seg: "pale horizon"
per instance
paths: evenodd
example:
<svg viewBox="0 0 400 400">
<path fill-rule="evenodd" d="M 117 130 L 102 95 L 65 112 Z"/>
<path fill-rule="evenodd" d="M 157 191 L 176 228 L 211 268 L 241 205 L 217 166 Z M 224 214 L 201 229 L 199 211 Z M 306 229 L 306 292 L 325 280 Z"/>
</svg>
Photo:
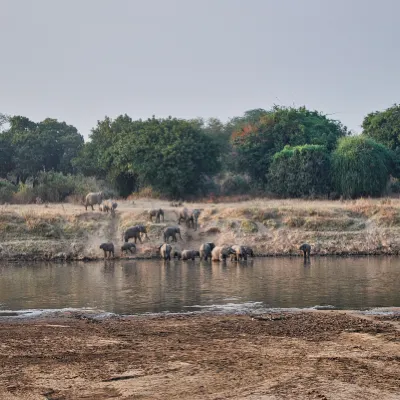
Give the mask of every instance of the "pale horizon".
<svg viewBox="0 0 400 400">
<path fill-rule="evenodd" d="M 240 0 L 178 0 L 116 1 L 96 0 L 56 2 L 50 0 L 24 1 L 0 0 L 1 10 L 2 62 L 0 66 L 0 113 L 26 116 L 37 122 L 51 116 L 75 126 L 87 138 L 91 128 L 107 115 L 112 118 L 125 113 L 135 119 L 152 117 L 208 118 L 217 117 L 224 121 L 255 108 L 269 109 L 275 104 L 286 106 L 305 106 L 319 111 L 341 122 L 354 132 L 360 132 L 363 119 L 368 113 L 385 109 L 398 102 L 400 55 L 395 51 L 400 28 L 396 20 L 400 7 L 396 0 L 362 0 L 326 2 L 315 0 L 294 1 L 250 0 L 245 2 Z"/>
</svg>

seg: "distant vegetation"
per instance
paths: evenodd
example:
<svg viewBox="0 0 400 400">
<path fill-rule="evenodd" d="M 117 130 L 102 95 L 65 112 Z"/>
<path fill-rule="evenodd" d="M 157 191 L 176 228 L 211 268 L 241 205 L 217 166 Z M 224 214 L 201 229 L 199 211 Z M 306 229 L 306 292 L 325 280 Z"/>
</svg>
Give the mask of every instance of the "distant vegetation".
<svg viewBox="0 0 400 400">
<path fill-rule="evenodd" d="M 363 196 L 381 196 L 400 189 L 397 178 L 400 174 L 400 106 L 395 105 L 387 110 L 370 113 L 364 118 L 362 134 L 353 137 L 342 124 L 317 111 L 300 108 L 275 106 L 269 110 L 259 109 L 246 111 L 242 116 L 232 118 L 225 123 L 215 118 L 186 120 L 169 117 L 165 119 L 134 120 L 126 114 L 113 119 L 106 117 L 92 129 L 87 143 L 74 126 L 49 118 L 36 123 L 25 117 L 0 115 L 0 202 L 22 202 L 79 200 L 89 190 L 108 190 L 110 195 L 125 197 L 137 193 L 173 199 L 185 199 L 237 195 L 266 195 L 285 198 L 353 198 Z"/>
</svg>

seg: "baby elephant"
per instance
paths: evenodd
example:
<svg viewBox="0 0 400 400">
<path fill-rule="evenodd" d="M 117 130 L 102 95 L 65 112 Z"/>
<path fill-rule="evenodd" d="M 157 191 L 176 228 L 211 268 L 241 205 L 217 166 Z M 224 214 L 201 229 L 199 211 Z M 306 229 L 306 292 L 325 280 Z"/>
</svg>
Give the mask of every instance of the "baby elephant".
<svg viewBox="0 0 400 400">
<path fill-rule="evenodd" d="M 128 243 L 124 243 L 121 247 L 121 252 L 123 255 L 124 251 L 127 255 L 128 251 L 132 254 L 134 254 L 136 251 L 136 247 L 135 243 L 129 242 Z"/>
<path fill-rule="evenodd" d="M 182 256 L 182 253 L 180 251 L 176 251 L 173 253 L 173 257 L 174 259 L 177 258 L 179 260 L 181 260 Z"/>
<path fill-rule="evenodd" d="M 310 258 L 311 247 L 312 246 L 304 242 L 299 248 L 299 250 L 303 252 L 304 258 L 304 259 L 309 258 Z"/>
<path fill-rule="evenodd" d="M 190 259 L 194 261 L 195 259 L 195 257 L 199 257 L 200 255 L 199 251 L 191 250 L 183 250 L 181 256 L 182 254 L 182 260 L 188 260 Z"/>
<path fill-rule="evenodd" d="M 108 254 L 108 258 L 111 258 L 111 253 L 114 258 L 114 244 L 111 242 L 107 242 L 109 243 L 102 243 L 100 246 L 100 250 L 101 248 L 104 252 L 104 258 L 107 258 L 107 252 Z"/>
</svg>

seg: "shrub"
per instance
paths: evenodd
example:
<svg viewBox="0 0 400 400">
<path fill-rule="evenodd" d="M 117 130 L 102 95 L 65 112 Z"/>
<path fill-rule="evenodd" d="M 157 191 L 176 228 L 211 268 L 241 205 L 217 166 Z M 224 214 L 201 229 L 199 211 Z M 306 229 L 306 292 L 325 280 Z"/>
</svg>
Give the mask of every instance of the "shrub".
<svg viewBox="0 0 400 400">
<path fill-rule="evenodd" d="M 275 194 L 281 197 L 320 197 L 326 195 L 330 192 L 331 184 L 330 156 L 324 146 L 316 145 L 305 145 L 293 147 L 287 146 L 281 151 L 275 154 L 268 174 L 269 189 Z"/>
<path fill-rule="evenodd" d="M 221 184 L 221 193 L 224 195 L 231 195 L 248 194 L 251 189 L 250 185 L 247 179 L 242 175 L 230 175 L 225 178 Z"/>
<path fill-rule="evenodd" d="M 334 150 L 332 161 L 334 183 L 337 192 L 347 198 L 352 198 L 364 196 L 380 196 L 385 192 L 394 163 L 392 153 L 383 145 L 376 142 L 372 139 L 362 136 L 341 138 L 335 151 Z"/>
<path fill-rule="evenodd" d="M 0 202 L 2 203 L 6 203 L 11 202 L 14 194 L 17 190 L 17 186 L 16 186 L 9 182 L 5 180 L 0 180 Z"/>
</svg>

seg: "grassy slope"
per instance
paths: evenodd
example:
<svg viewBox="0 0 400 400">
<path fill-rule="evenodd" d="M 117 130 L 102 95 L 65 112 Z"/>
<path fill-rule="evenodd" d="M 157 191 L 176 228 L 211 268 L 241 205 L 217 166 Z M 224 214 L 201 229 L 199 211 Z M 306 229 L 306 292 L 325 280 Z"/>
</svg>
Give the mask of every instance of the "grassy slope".
<svg viewBox="0 0 400 400">
<path fill-rule="evenodd" d="M 299 255 L 298 246 L 304 242 L 311 243 L 314 254 L 400 254 L 400 200 L 362 200 L 343 202 L 286 200 L 282 201 L 257 200 L 238 203 L 210 204 L 186 204 L 190 208 L 199 208 L 203 210 L 199 220 L 200 226 L 197 232 L 182 226 L 183 241 L 179 241 L 174 247 L 178 249 L 197 249 L 202 242 L 213 241 L 217 244 L 241 244 L 253 246 L 256 253 L 262 255 Z M 103 257 L 98 244 L 111 240 L 116 246 L 118 256 L 123 231 L 128 227 L 140 223 L 147 224 L 150 240 L 138 246 L 137 257 L 151 257 L 157 255 L 157 247 L 162 241 L 162 230 L 169 225 L 176 225 L 178 209 L 169 206 L 167 202 L 148 200 L 140 200 L 134 202 L 119 202 L 116 218 L 96 211 L 86 211 L 80 205 L 62 204 L 14 206 L 3 206 L 0 210 L 0 228 L 1 248 L 0 259 L 78 259 Z M 166 211 L 166 222 L 159 224 L 151 224 L 147 218 L 147 210 L 162 206 Z"/>
</svg>

